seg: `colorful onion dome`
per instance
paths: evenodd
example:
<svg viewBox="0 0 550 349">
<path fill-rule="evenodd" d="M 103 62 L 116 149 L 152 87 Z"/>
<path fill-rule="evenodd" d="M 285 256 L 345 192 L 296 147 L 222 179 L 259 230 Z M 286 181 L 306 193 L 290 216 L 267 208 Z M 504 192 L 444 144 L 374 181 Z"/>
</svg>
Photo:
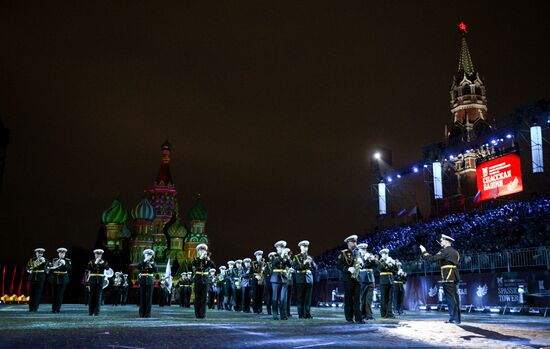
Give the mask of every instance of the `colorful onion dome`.
<svg viewBox="0 0 550 349">
<path fill-rule="evenodd" d="M 131 231 L 129 229 L 126 225 L 124 225 L 119 235 L 120 238 L 130 238 L 132 235 Z"/>
<path fill-rule="evenodd" d="M 132 218 L 135 220 L 144 220 L 153 221 L 155 218 L 155 211 L 153 207 L 148 199 L 142 199 L 131 212 Z"/>
<path fill-rule="evenodd" d="M 124 224 L 127 219 L 127 212 L 123 208 L 121 202 L 116 198 L 112 203 L 110 207 L 101 215 L 101 222 L 104 224 L 114 223 L 119 224 Z"/>
<path fill-rule="evenodd" d="M 187 234 L 187 230 L 183 224 L 182 223 L 180 218 L 177 218 L 172 225 L 168 228 L 167 232 L 170 237 L 173 238 L 184 238 Z"/>
<path fill-rule="evenodd" d="M 194 205 L 189 212 L 189 219 L 192 221 L 198 220 L 202 221 L 206 221 L 208 216 L 207 211 L 199 195 Z"/>
</svg>

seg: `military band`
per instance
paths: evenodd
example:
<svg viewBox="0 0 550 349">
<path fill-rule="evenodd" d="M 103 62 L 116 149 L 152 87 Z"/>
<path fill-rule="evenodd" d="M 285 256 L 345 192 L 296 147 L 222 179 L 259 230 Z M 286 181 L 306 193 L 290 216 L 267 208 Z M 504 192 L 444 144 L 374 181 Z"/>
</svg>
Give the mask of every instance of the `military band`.
<svg viewBox="0 0 550 349">
<path fill-rule="evenodd" d="M 269 253 L 267 261 L 263 258 L 264 252 L 260 250 L 254 252 L 254 260 L 247 258 L 227 262 L 227 266 L 220 266 L 218 274 L 206 244 L 196 245 L 196 256 L 192 262 L 192 272 L 183 272 L 177 283 L 176 290 L 181 307 L 190 307 L 191 292 L 194 292 L 194 310 L 196 318 L 205 318 L 206 308 L 222 310 L 233 310 L 248 313 L 263 314 L 264 296 L 267 304 L 267 313 L 277 320 L 287 320 L 290 316 L 290 291 L 295 286 L 298 318 L 311 319 L 312 293 L 317 266 L 309 251 L 310 241 L 304 240 L 299 242 L 300 253 L 293 256 L 285 240 L 275 242 L 276 252 Z M 357 244 L 357 235 L 351 235 L 344 240 L 348 247 L 340 251 L 337 261 L 344 287 L 344 307 L 345 319 L 349 322 L 362 323 L 366 320 L 373 320 L 373 298 L 375 287 L 375 270 L 378 269 L 380 277 L 380 313 L 382 318 L 394 318 L 394 312 L 403 315 L 405 285 L 407 276 L 399 260 L 391 258 L 388 249 L 381 249 L 378 256 L 367 251 L 368 243 Z M 61 247 L 57 249 L 58 256 L 49 263 L 44 256 L 45 249 L 35 248 L 35 256 L 27 262 L 31 290 L 28 311 L 37 311 L 48 272 L 52 301 L 52 313 L 59 313 L 72 265 L 70 259 L 66 257 L 67 249 Z M 87 302 L 89 315 L 99 315 L 102 298 L 102 290 L 109 284 L 108 278 L 114 274 L 114 280 L 112 285 L 113 305 L 127 304 L 129 285 L 128 275 L 121 272 L 113 273 L 108 264 L 103 258 L 104 251 L 96 248 L 93 252 L 95 258 L 89 261 L 86 268 L 85 285 L 88 290 Z M 461 323 L 460 304 L 457 286 L 460 279 L 457 267 L 461 256 L 452 246 L 453 238 L 443 234 L 440 241 L 442 248 L 436 255 L 430 255 L 421 244 L 420 249 L 424 259 L 431 262 L 438 261 L 441 266 L 441 283 L 446 297 L 450 317 L 448 323 Z M 143 261 L 137 265 L 137 284 L 139 288 L 139 316 L 145 318 L 151 317 L 152 296 L 158 270 L 152 249 L 144 249 Z M 169 305 L 171 291 L 168 277 L 160 274 L 158 285 L 160 306 Z"/>
<path fill-rule="evenodd" d="M 61 247 L 57 249 L 58 257 L 53 259 L 51 263 L 48 263 L 47 270 L 50 275 L 49 279 L 51 288 L 52 310 L 52 313 L 58 313 L 60 312 L 66 287 L 69 282 L 69 273 L 72 267 L 71 260 L 66 258 L 67 248 Z"/>
<path fill-rule="evenodd" d="M 456 241 L 452 237 L 442 234 L 441 238 L 439 242 L 442 248 L 436 255 L 432 255 L 427 252 L 424 246 L 419 245 L 423 258 L 428 261 L 434 262 L 438 261 L 440 264 L 443 289 L 447 300 L 448 309 L 450 317 L 447 323 L 461 324 L 461 319 L 460 300 L 458 292 L 458 284 L 460 280 L 460 276 L 457 267 L 460 260 L 460 255 L 458 251 L 452 247 L 452 242 Z"/>
</svg>

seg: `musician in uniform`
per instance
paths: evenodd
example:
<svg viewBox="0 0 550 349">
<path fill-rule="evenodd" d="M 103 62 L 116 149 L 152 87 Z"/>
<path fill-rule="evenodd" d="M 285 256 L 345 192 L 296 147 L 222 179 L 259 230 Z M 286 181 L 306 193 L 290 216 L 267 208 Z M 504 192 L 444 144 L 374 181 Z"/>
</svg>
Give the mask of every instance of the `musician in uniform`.
<svg viewBox="0 0 550 349">
<path fill-rule="evenodd" d="M 122 282 L 123 284 L 122 276 L 123 272 L 116 272 L 114 278 L 112 291 L 113 297 L 112 306 L 116 306 L 120 305 L 121 301 L 122 293 Z"/>
<path fill-rule="evenodd" d="M 90 288 L 89 293 L 89 299 L 88 303 L 90 316 L 95 316 L 99 315 L 105 275 L 105 271 L 109 269 L 108 263 L 104 260 L 102 258 L 104 251 L 101 249 L 96 249 L 93 251 L 95 259 L 89 261 L 86 268 L 87 274 L 87 281 Z"/>
<path fill-rule="evenodd" d="M 160 274 L 159 282 L 158 295 L 159 303 L 159 307 L 164 307 L 164 306 L 169 304 L 169 293 L 170 293 L 167 276 L 163 274 Z"/>
<path fill-rule="evenodd" d="M 448 323 L 461 324 L 461 319 L 460 300 L 458 292 L 458 284 L 460 280 L 460 276 L 457 267 L 460 261 L 460 255 L 458 251 L 451 246 L 455 239 L 443 233 L 439 242 L 442 248 L 436 255 L 432 255 L 427 252 L 424 246 L 419 246 L 424 259 L 430 262 L 438 261 L 440 263 L 443 289 L 446 296 L 448 308 L 450 316 Z"/>
<path fill-rule="evenodd" d="M 291 266 L 287 268 L 287 292 L 286 309 L 286 313 L 287 317 L 292 317 L 291 310 L 291 305 L 293 289 L 295 275 L 295 271 L 292 267 L 292 262 L 293 256 L 292 251 L 288 248 L 287 247 L 285 253 L 291 264 Z"/>
<path fill-rule="evenodd" d="M 394 294 L 395 304 L 395 312 L 400 315 L 404 314 L 403 310 L 404 294 L 404 286 L 406 282 L 407 274 L 402 268 L 402 263 L 398 260 L 396 260 L 396 264 L 398 269 L 394 279 L 394 288 L 395 296 Z"/>
<path fill-rule="evenodd" d="M 271 258 L 271 282 L 273 291 L 272 298 L 272 311 L 274 320 L 279 320 L 279 313 L 281 320 L 287 320 L 288 318 L 286 312 L 287 308 L 286 304 L 287 298 L 287 268 L 291 268 L 291 263 L 288 257 L 288 251 L 286 248 L 287 242 L 282 240 L 275 243 L 274 245 L 278 252 Z"/>
<path fill-rule="evenodd" d="M 139 299 L 139 316 L 142 318 L 151 318 L 151 312 L 155 275 L 158 271 L 158 267 L 154 261 L 154 251 L 150 249 L 143 250 L 144 260 L 137 265 L 138 275 Z"/>
<path fill-rule="evenodd" d="M 195 296 L 194 303 L 195 314 L 196 318 L 204 318 L 206 315 L 206 309 L 208 278 L 210 268 L 215 268 L 215 264 L 210 258 L 207 245 L 203 243 L 196 245 L 197 255 L 192 262 L 192 267 L 194 274 L 193 283 L 194 281 L 194 292 Z"/>
<path fill-rule="evenodd" d="M 243 301 L 242 299 L 243 312 L 250 313 L 251 295 L 251 283 L 254 276 L 251 269 L 251 258 L 244 258 L 243 261 L 244 264 L 243 271 L 241 278 L 242 282 L 242 287 Z"/>
<path fill-rule="evenodd" d="M 128 274 L 124 273 L 125 274 L 122 274 L 123 279 L 122 282 L 121 301 L 121 305 L 126 305 L 128 300 L 128 296 L 130 285 L 129 286 Z"/>
<path fill-rule="evenodd" d="M 191 282 L 188 276 L 187 272 L 182 272 L 180 276 L 181 276 L 178 284 L 179 297 L 180 307 L 190 307 L 189 303 L 188 299 L 189 299 L 188 295 L 191 291 Z"/>
<path fill-rule="evenodd" d="M 59 313 L 63 302 L 63 298 L 66 287 L 69 281 L 68 273 L 72 267 L 70 259 L 65 257 L 68 249 L 61 247 L 57 249 L 58 257 L 53 259 L 52 263 L 48 263 L 47 269 L 50 275 L 51 296 L 52 302 L 52 313 Z"/>
<path fill-rule="evenodd" d="M 378 266 L 380 273 L 380 307 L 381 317 L 386 318 L 395 318 L 393 311 L 393 293 L 394 275 L 397 271 L 397 268 L 395 260 L 389 256 L 389 250 L 386 248 L 379 251 L 380 257 L 378 262 Z"/>
<path fill-rule="evenodd" d="M 35 252 L 35 256 L 28 261 L 27 266 L 27 272 L 30 273 L 29 279 L 30 283 L 29 312 L 37 312 L 41 301 L 44 286 L 46 279 L 46 268 L 49 262 L 43 257 L 45 250 L 44 248 L 37 248 L 33 251 Z"/>
<path fill-rule="evenodd" d="M 254 252 L 255 260 L 251 262 L 252 281 L 252 285 L 251 289 L 252 291 L 253 305 L 253 312 L 260 315 L 263 311 L 263 300 L 265 277 L 264 272 L 265 266 L 265 262 L 263 258 L 263 251 L 259 250 Z"/>
<path fill-rule="evenodd" d="M 266 298 L 266 303 L 267 313 L 268 315 L 272 315 L 273 291 L 271 280 L 272 271 L 272 266 L 271 259 L 278 253 L 274 252 L 270 252 L 268 255 L 268 258 L 265 264 L 264 277 L 265 282 Z"/>
<path fill-rule="evenodd" d="M 218 293 L 218 300 L 217 309 L 220 310 L 224 310 L 225 308 L 225 291 L 226 275 L 225 277 L 227 267 L 223 265 L 219 267 L 219 273 L 216 277 L 216 282 Z"/>
<path fill-rule="evenodd" d="M 242 290 L 242 274 L 243 276 L 242 260 L 238 258 L 235 262 L 235 266 L 233 270 L 233 275 L 232 282 L 233 280 L 234 308 L 235 311 L 242 311 L 242 303 L 243 299 Z"/>
<path fill-rule="evenodd" d="M 230 311 L 234 305 L 234 301 L 235 294 L 233 274 L 234 274 L 234 268 L 235 262 L 231 260 L 227 262 L 228 267 L 225 274 L 224 292 L 225 296 L 225 310 Z"/>
<path fill-rule="evenodd" d="M 208 290 L 207 305 L 208 309 L 214 309 L 214 307 L 217 297 L 218 292 L 217 289 L 217 284 L 216 280 L 217 278 L 216 273 L 216 269 L 212 267 L 209 271 L 208 282 Z"/>
<path fill-rule="evenodd" d="M 193 292 L 193 273 L 192 271 L 188 271 L 187 273 L 187 277 L 189 281 L 189 291 L 187 294 L 186 305 L 187 303 L 187 308 L 190 308 L 192 294 Z"/>
<path fill-rule="evenodd" d="M 359 272 L 361 267 L 360 263 L 359 254 L 356 244 L 358 239 L 357 235 L 351 235 L 344 240 L 347 245 L 347 249 L 340 251 L 337 260 L 337 266 L 341 273 L 342 280 L 344 284 L 344 310 L 346 321 L 351 323 L 355 320 L 356 323 L 365 323 L 361 314 L 360 307 L 360 293 Z"/>
<path fill-rule="evenodd" d="M 299 318 L 312 319 L 311 312 L 310 313 L 312 295 L 313 281 L 313 273 L 317 267 L 312 257 L 308 253 L 310 241 L 304 240 L 298 243 L 301 252 L 294 257 L 292 265 L 296 273 L 296 278 L 297 310 Z"/>
<path fill-rule="evenodd" d="M 374 268 L 376 268 L 378 259 L 377 255 L 370 254 L 367 250 L 368 244 L 366 243 L 362 243 L 357 246 L 359 250 L 360 254 L 362 268 L 360 269 L 359 276 L 361 286 L 360 295 L 360 308 L 363 319 L 368 320 L 374 320 L 372 309 L 373 297 L 375 286 L 375 281 Z"/>
</svg>

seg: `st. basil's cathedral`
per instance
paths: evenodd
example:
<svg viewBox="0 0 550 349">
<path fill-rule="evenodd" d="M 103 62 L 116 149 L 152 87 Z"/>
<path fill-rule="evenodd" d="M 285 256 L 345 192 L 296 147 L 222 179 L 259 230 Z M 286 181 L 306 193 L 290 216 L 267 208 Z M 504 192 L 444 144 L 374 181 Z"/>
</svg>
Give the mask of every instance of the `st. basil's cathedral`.
<svg viewBox="0 0 550 349">
<path fill-rule="evenodd" d="M 118 270 L 123 269 L 131 275 L 131 280 L 137 276 L 136 265 L 143 259 L 143 250 L 150 248 L 155 252 L 155 260 L 159 266 L 159 271 L 164 271 L 168 259 L 170 258 L 173 276 L 180 272 L 187 271 L 196 252 L 196 246 L 201 243 L 208 244 L 208 237 L 206 233 L 207 211 L 199 195 L 187 216 L 189 225 L 187 229 L 184 219 L 181 215 L 177 195 L 177 191 L 171 175 L 170 166 L 170 156 L 172 148 L 169 142 L 165 142 L 161 147 L 162 161 L 159 172 L 152 188 L 147 191 L 149 197 L 142 200 L 128 213 L 118 198 L 113 201 L 111 205 L 101 216 L 101 227 L 97 245 L 103 247 L 106 253 L 105 258 Z"/>
</svg>

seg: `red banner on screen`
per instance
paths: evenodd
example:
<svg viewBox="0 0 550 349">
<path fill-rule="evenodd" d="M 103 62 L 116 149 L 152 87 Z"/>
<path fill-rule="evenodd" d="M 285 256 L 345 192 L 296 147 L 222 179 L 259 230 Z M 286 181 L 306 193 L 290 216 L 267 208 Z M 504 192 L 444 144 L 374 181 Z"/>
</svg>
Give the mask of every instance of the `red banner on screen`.
<svg viewBox="0 0 550 349">
<path fill-rule="evenodd" d="M 502 196 L 508 195 L 519 192 L 523 190 L 521 171 L 520 158 L 517 154 L 510 154 L 482 163 L 476 168 L 477 184 L 478 191 L 480 194 L 479 201 L 496 198 Z"/>
</svg>

